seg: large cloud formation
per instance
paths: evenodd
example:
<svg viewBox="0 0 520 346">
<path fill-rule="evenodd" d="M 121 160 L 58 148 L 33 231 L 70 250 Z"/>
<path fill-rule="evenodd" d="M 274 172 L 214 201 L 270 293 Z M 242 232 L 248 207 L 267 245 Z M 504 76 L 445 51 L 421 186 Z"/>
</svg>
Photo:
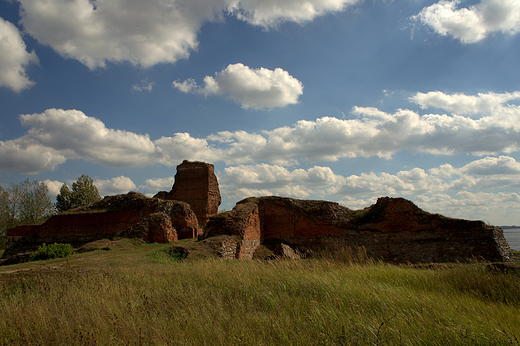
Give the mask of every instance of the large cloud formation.
<svg viewBox="0 0 520 346">
<path fill-rule="evenodd" d="M 520 195 L 516 192 L 500 192 L 500 190 L 517 191 L 520 187 L 520 162 L 507 156 L 481 158 L 459 168 L 446 164 L 427 170 L 417 167 L 410 170 L 405 170 L 392 174 L 385 172 L 376 173 L 370 172 L 347 176 L 335 174 L 329 167 L 315 166 L 306 170 L 299 168 L 291 170 L 277 165 L 261 164 L 239 165 L 226 168 L 219 178 L 222 194 L 237 200 L 252 196 L 272 195 L 285 196 L 296 198 L 317 198 L 329 200 L 335 200 L 352 209 L 360 209 L 374 203 L 379 196 L 405 196 L 426 210 L 460 218 L 495 220 L 504 224 L 515 221 L 515 214 L 520 211 Z"/>
<path fill-rule="evenodd" d="M 450 35 L 464 43 L 474 43 L 482 40 L 491 34 L 495 33 L 514 34 L 520 32 L 520 2 L 516 0 L 483 0 L 479 3 L 468 8 L 457 8 L 461 1 L 459 0 L 441 0 L 441 1 L 423 9 L 420 13 L 412 18 L 430 27 L 437 33 L 441 35 Z"/>
<path fill-rule="evenodd" d="M 298 197 L 306 197 L 310 195 L 327 195 L 364 197 L 374 195 L 403 195 L 434 194 L 499 188 L 504 189 L 518 189 L 520 185 L 520 163 L 510 156 L 500 156 L 498 157 L 487 157 L 473 161 L 459 168 L 446 164 L 426 171 L 418 167 L 393 174 L 382 172 L 376 174 L 371 172 L 345 177 L 334 173 L 329 167 L 315 166 L 307 170 L 299 168 L 291 170 L 277 165 L 262 164 L 240 165 L 225 168 L 224 173 L 220 179 L 224 189 L 234 194 L 237 199 L 250 196 L 249 191 L 269 191 L 265 194 Z"/>
<path fill-rule="evenodd" d="M 49 109 L 42 113 L 20 115 L 20 120 L 23 126 L 29 127 L 29 131 L 24 136 L 8 141 L 0 141 L 0 165 L 2 170 L 28 174 L 32 174 L 55 169 L 59 165 L 70 159 L 81 159 L 110 167 L 127 167 L 144 166 L 159 163 L 168 165 L 188 157 L 196 159 L 212 161 L 217 157 L 204 139 L 196 139 L 185 133 L 177 133 L 170 137 L 162 137 L 153 142 L 148 135 L 135 134 L 127 131 L 110 129 L 106 128 L 103 122 L 98 119 L 86 116 L 83 112 L 76 110 Z"/>
<path fill-rule="evenodd" d="M 520 147 L 520 107 L 515 105 L 500 103 L 491 108 L 485 108 L 486 112 L 468 117 L 455 114 L 420 114 L 412 110 L 400 109 L 393 114 L 384 112 L 376 108 L 354 107 L 352 113 L 356 119 L 340 119 L 332 117 L 323 117 L 314 121 L 302 120 L 290 127 L 283 127 L 257 134 L 249 134 L 242 131 L 232 132 L 222 132 L 209 136 L 208 139 L 229 146 L 223 153 L 225 162 L 236 164 L 261 160 L 283 165 L 293 164 L 300 156 L 311 162 L 335 161 L 341 158 L 367 157 L 376 156 L 389 159 L 394 153 L 404 150 L 414 153 L 425 153 L 443 155 L 452 155 L 464 153 L 480 155 L 517 152 Z M 430 107 L 431 101 L 418 94 L 411 100 L 415 102 L 420 99 L 424 108 Z M 436 107 L 442 107 L 442 103 L 436 103 Z M 450 105 L 444 107 L 454 109 Z"/>
<path fill-rule="evenodd" d="M 105 66 L 107 62 L 120 62 L 127 61 L 138 66 L 148 67 L 160 63 L 173 63 L 179 59 L 186 58 L 198 45 L 197 35 L 203 24 L 209 21 L 222 20 L 224 14 L 234 14 L 240 19 L 256 25 L 267 27 L 286 21 L 303 22 L 332 11 L 339 11 L 359 0 L 290 0 L 264 1 L 248 0 L 244 1 L 228 0 L 155 0 L 144 1 L 122 0 L 50 0 L 44 1 L 18 0 L 21 4 L 21 23 L 26 31 L 40 43 L 51 47 L 64 57 L 76 59 L 91 69 Z"/>
<path fill-rule="evenodd" d="M 173 86 L 179 90 L 186 93 L 198 93 L 207 96 L 215 95 L 220 96 L 226 96 L 240 104 L 242 108 L 247 109 L 251 108 L 255 109 L 281 107 L 291 104 L 297 104 L 299 96 L 303 93 L 303 87 L 302 83 L 281 68 L 277 68 L 273 71 L 265 68 L 256 69 L 252 69 L 240 63 L 228 65 L 225 69 L 215 74 L 215 77 L 207 76 L 204 79 L 204 86 L 198 86 L 193 79 L 189 79 L 182 82 L 174 81 Z"/>
<path fill-rule="evenodd" d="M 90 68 L 104 67 L 107 61 L 117 62 L 128 61 L 135 65 L 147 67 L 163 62 L 174 62 L 179 59 L 187 57 L 190 49 L 196 48 L 197 44 L 196 34 L 202 23 L 207 20 L 213 20 L 215 16 L 213 8 L 204 4 L 204 1 L 190 1 L 191 5 L 181 2 L 167 2 L 159 0 L 146 1 L 108 0 L 91 1 L 87 0 L 52 0 L 46 1 L 18 0 L 21 4 L 21 22 L 27 32 L 42 44 L 48 45 L 64 57 L 76 59 Z"/>
<path fill-rule="evenodd" d="M 282 127 L 260 133 L 250 133 L 243 131 L 225 131 L 210 135 L 205 138 L 195 138 L 187 133 L 176 133 L 153 140 L 147 135 L 106 128 L 103 122 L 76 110 L 49 109 L 42 113 L 20 115 L 21 124 L 30 128 L 24 136 L 8 141 L 0 141 L 0 170 L 22 173 L 36 173 L 53 169 L 69 159 L 80 159 L 111 167 L 131 167 L 158 164 L 170 166 L 186 159 L 214 162 L 221 161 L 234 165 L 256 162 L 268 162 L 275 165 L 288 166 L 296 164 L 302 159 L 312 162 L 336 161 L 342 158 L 369 157 L 375 156 L 388 159 L 403 149 L 413 153 L 424 153 L 440 155 L 453 155 L 466 153 L 476 155 L 495 155 L 520 151 L 520 106 L 504 103 L 512 97 L 504 97 L 502 101 L 493 103 L 494 107 L 482 106 L 484 113 L 469 117 L 453 114 L 420 114 L 411 110 L 401 109 L 392 114 L 373 108 L 353 107 L 353 119 L 340 119 L 332 117 L 322 117 L 313 121 L 301 120 L 291 126 Z M 455 108 L 449 103 L 436 102 L 437 98 L 449 100 L 449 95 L 435 93 L 431 99 L 419 93 L 410 99 L 428 108 L 433 102 L 438 107 Z"/>
<path fill-rule="evenodd" d="M 34 52 L 26 52 L 26 46 L 17 27 L 0 17 L 0 86 L 4 86 L 10 88 L 15 92 L 19 92 L 36 84 L 28 78 L 26 72 L 26 67 L 32 64 L 36 64 L 40 61 Z"/>
</svg>

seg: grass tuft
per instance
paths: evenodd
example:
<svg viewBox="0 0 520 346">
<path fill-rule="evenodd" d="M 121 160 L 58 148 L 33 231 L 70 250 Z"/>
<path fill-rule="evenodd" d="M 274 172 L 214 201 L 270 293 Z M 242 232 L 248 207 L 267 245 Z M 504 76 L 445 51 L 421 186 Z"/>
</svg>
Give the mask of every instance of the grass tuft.
<svg viewBox="0 0 520 346">
<path fill-rule="evenodd" d="M 174 263 L 179 262 L 187 258 L 188 252 L 181 247 L 172 246 L 172 247 L 160 249 L 153 250 L 146 253 L 145 256 L 150 263 Z"/>
</svg>

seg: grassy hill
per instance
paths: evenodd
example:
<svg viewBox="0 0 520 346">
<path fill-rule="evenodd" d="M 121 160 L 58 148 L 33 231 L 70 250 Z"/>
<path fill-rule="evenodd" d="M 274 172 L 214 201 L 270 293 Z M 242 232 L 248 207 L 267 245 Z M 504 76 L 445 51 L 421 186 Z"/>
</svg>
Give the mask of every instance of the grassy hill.
<svg viewBox="0 0 520 346">
<path fill-rule="evenodd" d="M 419 266 L 398 266 L 368 261 L 349 263 L 333 258 L 323 259 L 260 261 L 224 261 L 215 258 L 210 246 L 203 246 L 191 239 L 175 244 L 190 250 L 190 254 L 185 260 L 167 244 L 145 244 L 124 240 L 111 242 L 104 240 L 87 245 L 83 250 L 92 250 L 65 258 L 0 267 L 0 344 L 7 345 L 364 345 L 520 345 L 520 274 L 493 270 L 483 263 Z"/>
</svg>

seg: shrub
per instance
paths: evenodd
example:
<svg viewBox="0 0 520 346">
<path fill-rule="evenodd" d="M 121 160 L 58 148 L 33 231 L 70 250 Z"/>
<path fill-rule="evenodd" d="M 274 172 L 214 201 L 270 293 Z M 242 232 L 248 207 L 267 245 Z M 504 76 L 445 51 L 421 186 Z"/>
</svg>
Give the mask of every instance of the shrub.
<svg viewBox="0 0 520 346">
<path fill-rule="evenodd" d="M 47 245 L 43 243 L 36 252 L 31 255 L 30 259 L 31 261 L 52 259 L 57 258 L 64 258 L 69 256 L 73 254 L 73 249 L 72 245 L 68 244 L 60 244 L 56 243 Z"/>
</svg>

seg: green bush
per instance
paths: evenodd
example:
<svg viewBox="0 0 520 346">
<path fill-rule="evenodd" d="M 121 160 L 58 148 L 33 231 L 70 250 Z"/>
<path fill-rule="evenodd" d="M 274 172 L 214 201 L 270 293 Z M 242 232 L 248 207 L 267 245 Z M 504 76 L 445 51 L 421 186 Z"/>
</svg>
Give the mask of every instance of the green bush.
<svg viewBox="0 0 520 346">
<path fill-rule="evenodd" d="M 47 245 L 43 243 L 34 254 L 31 255 L 30 259 L 31 261 L 44 260 L 58 258 L 64 258 L 72 255 L 73 251 L 73 247 L 69 244 L 60 244 L 56 243 Z"/>
</svg>

